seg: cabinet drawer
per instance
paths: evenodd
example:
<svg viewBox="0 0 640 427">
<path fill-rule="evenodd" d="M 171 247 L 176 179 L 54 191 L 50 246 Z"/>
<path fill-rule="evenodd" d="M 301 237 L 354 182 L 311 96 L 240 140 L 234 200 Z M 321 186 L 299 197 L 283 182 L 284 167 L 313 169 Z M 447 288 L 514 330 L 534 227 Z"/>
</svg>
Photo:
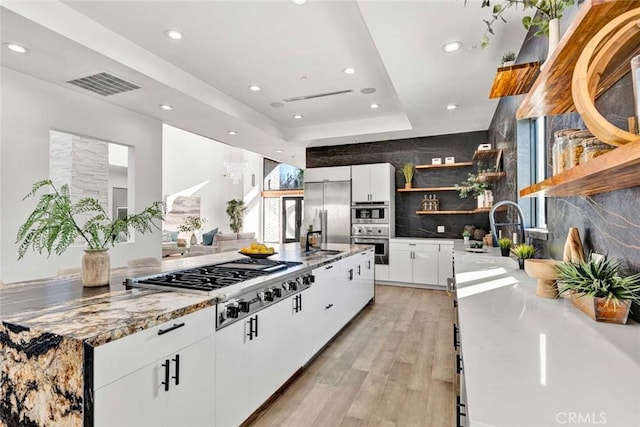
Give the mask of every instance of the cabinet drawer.
<svg viewBox="0 0 640 427">
<path fill-rule="evenodd" d="M 214 333 L 215 329 L 215 307 L 210 307 L 172 320 L 95 348 L 94 353 L 94 390 L 104 386 L 165 356 L 175 352 Z"/>
</svg>

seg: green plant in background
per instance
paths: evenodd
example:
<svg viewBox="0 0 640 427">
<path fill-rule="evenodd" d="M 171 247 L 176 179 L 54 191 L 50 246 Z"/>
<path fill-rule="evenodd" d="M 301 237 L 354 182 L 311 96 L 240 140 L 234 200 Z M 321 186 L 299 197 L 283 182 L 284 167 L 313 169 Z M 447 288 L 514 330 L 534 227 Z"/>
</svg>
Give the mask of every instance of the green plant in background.
<svg viewBox="0 0 640 427">
<path fill-rule="evenodd" d="M 471 232 L 467 230 L 464 230 L 462 234 L 463 237 L 469 237 L 471 236 Z"/>
<path fill-rule="evenodd" d="M 184 218 L 183 223 L 178 226 L 178 230 L 182 232 L 192 232 L 201 229 L 208 220 L 207 218 L 202 218 L 194 216 L 188 216 Z"/>
<path fill-rule="evenodd" d="M 498 244 L 501 249 L 508 249 L 510 248 L 512 244 L 512 240 L 508 238 L 501 238 L 499 239 L 498 240 Z"/>
<path fill-rule="evenodd" d="M 402 172 L 404 176 L 405 180 L 406 183 L 410 184 L 412 181 L 414 174 L 414 164 L 412 163 L 405 163 L 402 168 Z"/>
<path fill-rule="evenodd" d="M 516 59 L 516 54 L 512 51 L 508 51 L 502 56 L 501 60 L 502 64 L 503 64 L 507 62 L 515 61 Z"/>
<path fill-rule="evenodd" d="M 162 221 L 164 217 L 164 204 L 158 200 L 140 213 L 113 220 L 109 218 L 97 199 L 91 198 L 83 198 L 74 203 L 70 198 L 68 185 L 62 185 L 58 191 L 51 180 L 43 180 L 33 184 L 32 189 L 22 200 L 35 196 L 42 187 L 49 187 L 51 192 L 42 194 L 35 208 L 26 221 L 18 230 L 16 242 L 19 246 L 18 251 L 19 259 L 23 258 L 26 252 L 30 248 L 39 253 L 46 250 L 50 256 L 52 251 L 59 255 L 65 252 L 74 242 L 78 236 L 85 240 L 89 249 L 104 249 L 115 244 L 119 235 L 128 237 L 130 227 L 143 234 L 152 230 L 151 226 L 161 230 L 154 220 Z"/>
<path fill-rule="evenodd" d="M 478 176 L 470 172 L 466 181 L 464 181 L 460 184 L 455 184 L 455 188 L 459 193 L 459 198 L 466 198 L 470 195 L 475 198 L 480 195 L 484 193 L 489 187 L 486 183 L 478 181 Z"/>
<path fill-rule="evenodd" d="M 247 209 L 242 199 L 232 199 L 227 202 L 226 212 L 229 217 L 230 227 L 234 233 L 238 233 L 242 228 L 243 224 L 244 214 Z"/>
<path fill-rule="evenodd" d="M 533 245 L 525 244 L 520 244 L 513 247 L 511 251 L 516 257 L 520 259 L 524 259 L 533 258 L 535 252 L 535 248 Z"/>
<path fill-rule="evenodd" d="M 597 259 L 591 258 L 587 261 L 576 263 L 560 263 L 557 268 L 560 293 L 573 292 L 593 297 L 606 299 L 607 304 L 612 301 L 617 304 L 618 300 L 630 300 L 640 303 L 640 273 L 625 277 L 621 277 L 619 273 L 620 267 L 620 262 L 615 260 Z"/>
<path fill-rule="evenodd" d="M 564 10 L 576 2 L 573 0 L 500 0 L 492 5 L 490 0 L 483 0 L 481 7 L 483 8 L 492 7 L 491 19 L 482 19 L 486 26 L 486 30 L 480 41 L 480 46 L 485 49 L 490 43 L 489 35 L 495 35 L 493 25 L 498 21 L 507 22 L 503 15 L 505 11 L 512 7 L 520 5 L 525 9 L 532 9 L 534 16 L 525 16 L 522 20 L 523 26 L 528 30 L 532 27 L 538 27 L 535 36 L 548 35 L 549 27 L 549 21 L 553 19 L 558 19 L 562 17 Z"/>
</svg>

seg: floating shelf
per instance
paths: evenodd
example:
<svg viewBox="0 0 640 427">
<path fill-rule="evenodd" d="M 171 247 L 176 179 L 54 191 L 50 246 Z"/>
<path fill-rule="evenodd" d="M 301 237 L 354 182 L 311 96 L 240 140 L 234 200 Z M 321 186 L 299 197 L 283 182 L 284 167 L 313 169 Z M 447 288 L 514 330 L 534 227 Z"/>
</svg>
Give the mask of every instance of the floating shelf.
<svg viewBox="0 0 640 427">
<path fill-rule="evenodd" d="M 534 80 L 539 73 L 541 61 L 534 62 L 498 68 L 489 96 L 490 99 L 523 94 L 528 92 Z"/>
<path fill-rule="evenodd" d="M 429 165 L 416 165 L 415 168 L 418 169 L 442 168 L 449 167 L 456 167 L 473 166 L 473 162 L 460 162 L 458 163 L 449 164 Z"/>
<path fill-rule="evenodd" d="M 640 0 L 586 0 L 579 9 L 576 17 L 555 51 L 547 61 L 531 89 L 516 112 L 516 118 L 520 119 L 562 114 L 575 111 L 572 95 L 572 79 L 576 60 L 591 38 L 605 25 L 617 16 L 632 9 L 640 7 Z M 596 89 L 596 98 L 605 91 L 630 70 L 629 60 L 640 52 L 640 40 L 637 44 L 631 43 L 629 48 L 617 53 L 615 57 L 604 72 Z"/>
<path fill-rule="evenodd" d="M 304 190 L 300 189 L 289 189 L 287 190 L 266 190 L 261 192 L 261 197 L 265 197 L 267 198 L 271 197 L 292 196 L 304 196 Z"/>
<path fill-rule="evenodd" d="M 505 172 L 481 172 L 483 173 L 478 173 L 476 180 L 477 182 L 482 183 L 491 183 L 496 182 L 503 178 L 506 174 Z"/>
<path fill-rule="evenodd" d="M 631 143 L 617 148 L 576 167 L 520 190 L 520 197 L 530 197 L 542 194 L 548 197 L 559 197 L 597 194 L 640 185 L 640 139 Z"/>
<path fill-rule="evenodd" d="M 426 188 L 412 188 L 408 189 L 404 188 L 401 188 L 396 191 L 400 192 L 420 192 L 441 191 L 455 191 L 459 189 L 455 187 L 428 187 Z"/>
<path fill-rule="evenodd" d="M 491 208 L 476 208 L 478 209 L 463 211 L 446 211 L 442 210 L 436 211 L 416 211 L 416 214 L 421 215 L 444 215 L 467 214 L 472 214 L 489 212 Z"/>
</svg>

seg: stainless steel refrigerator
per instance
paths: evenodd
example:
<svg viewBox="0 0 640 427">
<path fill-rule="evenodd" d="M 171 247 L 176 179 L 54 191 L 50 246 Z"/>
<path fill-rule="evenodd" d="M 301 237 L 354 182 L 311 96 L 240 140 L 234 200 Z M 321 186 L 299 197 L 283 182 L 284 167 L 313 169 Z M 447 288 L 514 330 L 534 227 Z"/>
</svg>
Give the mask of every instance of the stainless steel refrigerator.
<svg viewBox="0 0 640 427">
<path fill-rule="evenodd" d="M 351 181 L 324 181 L 322 182 L 306 182 L 304 186 L 304 223 L 306 226 L 305 230 L 312 224 L 314 216 L 318 213 L 322 232 L 321 239 L 322 243 L 350 243 L 351 229 L 351 220 L 350 216 L 351 200 Z"/>
</svg>

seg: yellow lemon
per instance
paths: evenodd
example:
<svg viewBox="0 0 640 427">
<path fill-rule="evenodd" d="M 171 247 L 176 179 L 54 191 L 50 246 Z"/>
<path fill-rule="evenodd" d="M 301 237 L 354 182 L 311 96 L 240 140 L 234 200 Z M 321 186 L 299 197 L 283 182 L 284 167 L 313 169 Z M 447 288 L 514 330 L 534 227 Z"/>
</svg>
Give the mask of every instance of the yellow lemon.
<svg viewBox="0 0 640 427">
<path fill-rule="evenodd" d="M 273 247 L 269 247 L 267 248 L 268 252 L 269 253 L 273 254 L 275 251 Z"/>
<path fill-rule="evenodd" d="M 252 242 L 250 246 L 253 250 L 254 249 L 258 248 L 258 243 L 256 242 Z"/>
</svg>

